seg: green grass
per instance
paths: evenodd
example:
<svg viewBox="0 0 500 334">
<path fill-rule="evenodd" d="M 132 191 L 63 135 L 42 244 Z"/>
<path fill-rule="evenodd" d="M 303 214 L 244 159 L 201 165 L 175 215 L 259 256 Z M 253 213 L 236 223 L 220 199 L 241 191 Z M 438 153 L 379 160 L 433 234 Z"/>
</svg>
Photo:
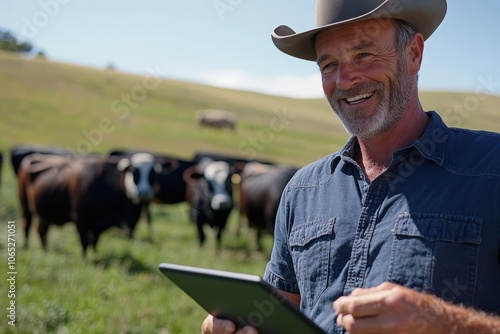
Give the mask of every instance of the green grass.
<svg viewBox="0 0 500 334">
<path fill-rule="evenodd" d="M 155 89 L 146 90 L 147 95 L 128 104 L 122 98 L 142 91 L 145 77 L 38 60 L 26 60 L 0 52 L 0 150 L 7 152 L 12 145 L 20 142 L 57 145 L 68 148 L 104 152 L 117 147 L 145 148 L 188 158 L 197 150 L 209 150 L 252 158 L 268 159 L 300 166 L 338 149 L 347 138 L 342 126 L 323 99 L 300 100 L 204 86 L 162 78 Z M 10 164 L 5 161 L 0 189 L 0 302 L 0 333 L 197 333 L 205 312 L 160 274 L 157 268 L 160 262 L 171 262 L 262 275 L 272 246 L 272 238 L 266 235 L 263 252 L 256 252 L 253 232 L 245 229 L 237 236 L 238 215 L 233 211 L 224 238 L 221 253 L 215 253 L 214 231 L 207 231 L 208 239 L 203 250 L 198 247 L 195 226 L 188 221 L 186 204 L 153 206 L 154 242 L 149 242 L 144 218 L 138 223 L 135 240 L 126 240 L 118 230 L 111 229 L 105 232 L 99 242 L 98 252 L 83 260 L 75 226 L 71 222 L 62 227 L 52 227 L 49 232 L 49 252 L 43 252 L 34 224 L 30 236 L 30 249 L 23 249 L 24 240 L 17 200 L 17 188 Z M 421 92 L 424 108 L 438 110 L 450 125 L 498 131 L 500 127 L 500 97 L 461 93 Z M 7 271 L 7 221 L 16 221 L 16 312 L 17 320 L 15 329 L 7 325 L 6 309 L 8 301 Z M 239 120 L 236 132 L 197 128 L 195 115 L 197 110 L 206 108 L 225 109 L 237 113 Z M 92 142 L 83 133 L 93 133 Z"/>
<path fill-rule="evenodd" d="M 0 211 L 3 222 L 0 226 L 1 278 L 3 283 L 7 278 L 7 220 L 16 220 L 16 312 L 17 320 L 15 329 L 8 326 L 5 311 L 8 306 L 8 285 L 1 283 L 0 290 L 2 315 L 0 326 L 0 333 L 46 333 L 66 330 L 70 333 L 197 333 L 202 320 L 206 314 L 200 307 L 159 273 L 157 269 L 159 262 L 172 262 L 262 275 L 272 244 L 272 239 L 268 235 L 264 240 L 265 251 L 256 253 L 253 232 L 244 228 L 240 235 L 236 237 L 237 215 L 234 211 L 223 239 L 223 250 L 216 252 L 214 231 L 207 229 L 207 243 L 202 250 L 198 246 L 195 225 L 188 221 L 186 204 L 153 207 L 154 223 L 154 241 L 149 241 L 145 218 L 139 222 L 134 240 L 127 240 L 118 229 L 111 229 L 105 232 L 99 242 L 97 254 L 90 251 L 86 259 L 82 259 L 76 226 L 72 222 L 60 227 L 53 226 L 49 231 L 49 252 L 43 251 L 35 228 L 30 231 L 30 249 L 23 249 L 24 240 L 21 220 L 16 210 L 14 178 L 6 172 L 0 199 Z"/>
</svg>

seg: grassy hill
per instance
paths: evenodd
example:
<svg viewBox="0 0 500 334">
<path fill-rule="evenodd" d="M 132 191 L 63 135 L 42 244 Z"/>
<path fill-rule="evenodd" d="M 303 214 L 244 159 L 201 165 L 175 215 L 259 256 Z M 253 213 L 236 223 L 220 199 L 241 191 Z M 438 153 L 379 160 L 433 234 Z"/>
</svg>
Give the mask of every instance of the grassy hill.
<svg viewBox="0 0 500 334">
<path fill-rule="evenodd" d="M 323 99 L 294 99 L 212 87 L 171 80 L 156 75 L 153 70 L 151 75 L 141 77 L 107 70 L 102 70 L 39 60 L 26 60 L 0 52 L 0 113 L 2 121 L 0 125 L 0 149 L 6 151 L 13 143 L 24 142 L 58 145 L 75 150 L 104 152 L 113 147 L 140 147 L 189 157 L 195 150 L 212 150 L 251 157 L 266 158 L 298 165 L 302 165 L 339 148 L 347 137 L 343 127 Z M 463 93 L 422 92 L 421 97 L 425 108 L 438 110 L 451 125 L 492 130 L 500 130 L 500 114 L 497 110 L 500 100 L 499 96 L 479 96 Z M 206 108 L 224 109 L 236 113 L 239 118 L 237 132 L 205 130 L 198 129 L 195 115 L 197 110 Z"/>
<path fill-rule="evenodd" d="M 12 145 L 19 142 L 56 145 L 81 152 L 104 152 L 117 147 L 144 148 L 188 158 L 197 150 L 207 150 L 253 158 L 267 159 L 301 166 L 339 148 L 347 138 L 342 126 L 323 99 L 295 99 L 217 88 L 152 76 L 138 76 L 40 60 L 25 60 L 10 54 L 0 53 L 0 150 L 7 152 Z M 262 275 L 273 239 L 265 239 L 265 252 L 255 252 L 252 231 L 245 230 L 237 236 L 238 216 L 233 212 L 223 239 L 223 250 L 218 253 L 214 251 L 214 234 L 207 230 L 207 244 L 203 250 L 197 246 L 195 227 L 189 223 L 185 204 L 153 207 L 154 242 L 148 242 L 146 223 L 139 222 L 134 241 L 126 240 L 117 230 L 106 231 L 100 239 L 98 252 L 86 260 L 81 259 L 79 242 L 74 224 L 68 224 L 60 228 L 52 227 L 48 234 L 49 252 L 43 253 L 36 232 L 36 225 L 32 228 L 30 249 L 23 249 L 24 237 L 16 196 L 17 190 L 11 167 L 5 162 L 0 191 L 0 257 L 3 263 L 0 281 L 5 282 L 7 256 L 7 221 L 15 221 L 16 259 L 16 297 L 8 297 L 9 284 L 0 284 L 0 309 L 6 310 L 9 302 L 15 300 L 17 321 L 16 328 L 7 325 L 8 318 L 1 312 L 0 333 L 197 333 L 205 312 L 157 272 L 159 262 L 172 262 Z M 438 110 L 449 125 L 500 131 L 500 97 L 469 93 L 421 92 L 424 108 Z M 196 123 L 196 110 L 209 108 L 223 109 L 236 113 L 239 118 L 236 132 L 199 128 Z"/>
</svg>

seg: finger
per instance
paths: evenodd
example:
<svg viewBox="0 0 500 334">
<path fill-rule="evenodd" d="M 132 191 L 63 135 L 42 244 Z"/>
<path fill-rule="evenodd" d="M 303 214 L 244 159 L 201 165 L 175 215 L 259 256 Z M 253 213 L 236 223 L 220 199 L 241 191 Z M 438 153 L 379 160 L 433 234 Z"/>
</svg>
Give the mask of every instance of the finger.
<svg viewBox="0 0 500 334">
<path fill-rule="evenodd" d="M 343 315 L 337 318 L 337 324 L 338 324 L 351 334 L 363 334 L 384 333 L 389 333 L 386 322 L 383 318 L 376 317 L 360 318 L 356 318 L 351 315 Z M 400 330 L 396 333 L 402 333 Z"/>
<path fill-rule="evenodd" d="M 209 314 L 205 319 L 202 324 L 201 329 L 202 334 L 227 334 L 234 333 L 236 329 L 236 325 L 233 322 L 216 318 Z"/>
<path fill-rule="evenodd" d="M 374 316 L 378 315 L 381 310 L 383 304 L 382 303 L 388 292 L 384 291 L 379 291 L 372 293 L 363 295 L 353 296 L 347 296 L 341 297 L 334 302 L 333 305 L 334 310 L 339 314 L 343 314 L 345 315 L 350 314 L 356 317 L 367 317 Z"/>
<path fill-rule="evenodd" d="M 248 326 L 246 326 L 236 332 L 235 334 L 258 334 L 258 332 L 255 328 Z"/>
</svg>

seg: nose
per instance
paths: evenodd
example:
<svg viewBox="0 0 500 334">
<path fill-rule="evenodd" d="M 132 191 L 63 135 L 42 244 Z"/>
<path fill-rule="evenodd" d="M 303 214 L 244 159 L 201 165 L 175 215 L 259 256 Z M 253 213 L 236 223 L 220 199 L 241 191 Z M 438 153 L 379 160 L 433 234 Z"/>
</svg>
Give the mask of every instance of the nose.
<svg viewBox="0 0 500 334">
<path fill-rule="evenodd" d="M 138 198 L 142 201 L 146 200 L 150 200 L 153 198 L 154 194 L 153 190 L 151 189 L 139 189 L 138 192 Z"/>
<path fill-rule="evenodd" d="M 213 197 L 211 201 L 211 205 L 212 209 L 217 211 L 230 209 L 232 205 L 232 201 L 231 197 L 225 194 L 218 194 Z"/>
<path fill-rule="evenodd" d="M 337 88 L 344 90 L 350 89 L 352 87 L 356 84 L 360 82 L 359 72 L 356 69 L 352 64 L 344 63 L 340 63 L 337 68 L 336 78 L 335 79 Z"/>
</svg>

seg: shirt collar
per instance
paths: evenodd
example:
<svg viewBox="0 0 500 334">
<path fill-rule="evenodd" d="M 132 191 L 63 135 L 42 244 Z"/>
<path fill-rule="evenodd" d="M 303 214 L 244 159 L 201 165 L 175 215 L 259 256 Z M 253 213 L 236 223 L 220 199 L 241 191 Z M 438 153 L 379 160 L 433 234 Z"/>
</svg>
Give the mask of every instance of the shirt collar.
<svg viewBox="0 0 500 334">
<path fill-rule="evenodd" d="M 444 164 L 445 151 L 448 134 L 448 129 L 447 127 L 439 115 L 434 111 L 430 111 L 425 113 L 430 119 L 430 120 L 426 128 L 420 137 L 415 141 L 402 148 L 395 152 L 395 154 L 413 148 L 417 149 L 425 158 L 433 161 L 439 165 Z M 350 137 L 344 146 L 337 152 L 333 156 L 331 163 L 331 173 L 333 173 L 338 163 L 341 159 L 347 162 L 354 162 L 354 149 L 357 142 L 357 137 Z"/>
<path fill-rule="evenodd" d="M 444 164 L 446 144 L 448 137 L 448 128 L 438 114 L 434 111 L 430 111 L 426 113 L 430 120 L 426 128 L 420 137 L 415 141 L 397 151 L 400 152 L 410 148 L 414 148 L 419 151 L 422 156 L 427 159 L 433 161 L 440 166 Z"/>
</svg>

